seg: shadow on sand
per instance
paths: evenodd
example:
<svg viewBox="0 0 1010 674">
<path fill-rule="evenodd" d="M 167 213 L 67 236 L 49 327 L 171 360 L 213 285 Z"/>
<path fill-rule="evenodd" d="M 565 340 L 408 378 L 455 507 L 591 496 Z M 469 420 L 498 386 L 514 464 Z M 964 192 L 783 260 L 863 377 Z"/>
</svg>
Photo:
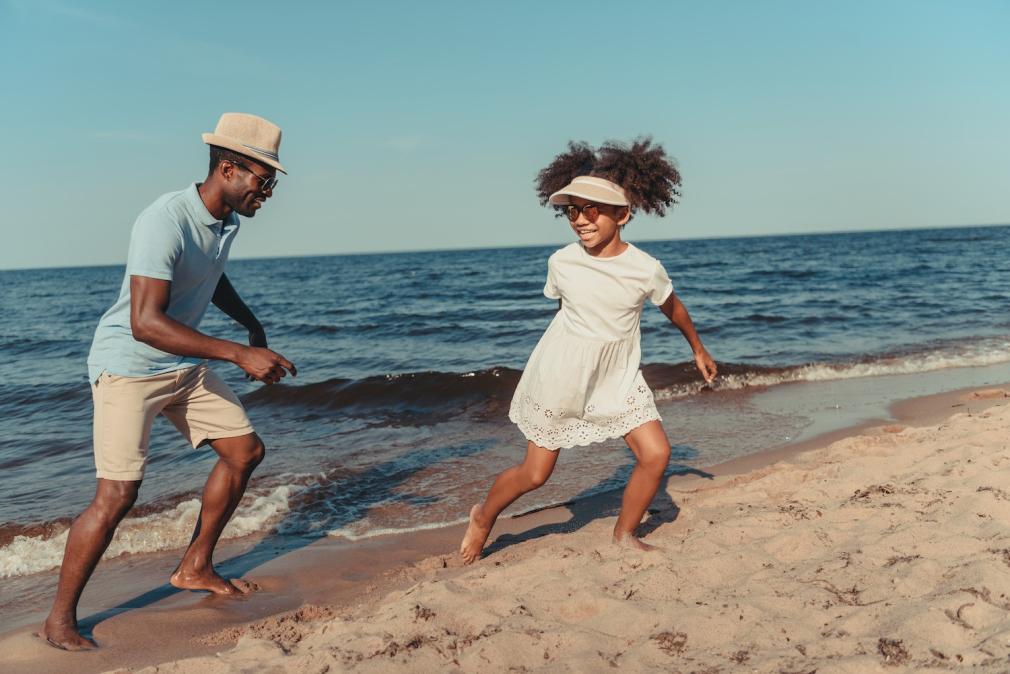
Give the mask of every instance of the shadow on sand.
<svg viewBox="0 0 1010 674">
<path fill-rule="evenodd" d="M 487 558 L 513 545 L 552 534 L 573 532 L 598 519 L 616 516 L 620 510 L 623 489 L 635 465 L 627 464 L 618 468 L 610 478 L 593 487 L 582 492 L 563 504 L 571 512 L 571 517 L 564 522 L 541 525 L 518 534 L 502 534 L 483 550 L 482 558 Z M 649 535 L 661 526 L 676 520 L 680 510 L 667 492 L 667 486 L 670 476 L 695 475 L 711 480 L 715 475 L 684 465 L 671 463 L 664 475 L 656 496 L 648 509 L 649 517 L 638 527 L 638 535 L 642 537 Z M 672 447 L 672 459 L 683 460 L 697 456 L 697 450 L 681 445 Z M 538 512 L 546 508 L 538 508 L 515 516 L 520 518 L 533 512 Z"/>
</svg>

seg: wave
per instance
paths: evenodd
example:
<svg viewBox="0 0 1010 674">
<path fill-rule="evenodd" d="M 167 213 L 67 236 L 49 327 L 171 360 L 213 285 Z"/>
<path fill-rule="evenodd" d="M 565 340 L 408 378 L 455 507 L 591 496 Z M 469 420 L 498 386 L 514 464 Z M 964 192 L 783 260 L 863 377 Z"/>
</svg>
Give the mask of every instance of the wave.
<svg viewBox="0 0 1010 674">
<path fill-rule="evenodd" d="M 30 337 L 16 337 L 0 341 L 0 352 L 7 358 L 12 358 L 16 356 L 25 356 L 36 358 L 47 356 L 78 358 L 87 357 L 87 345 L 76 339 L 49 339 L 32 336 Z"/>
<path fill-rule="evenodd" d="M 813 363 L 782 367 L 766 367 L 736 364 L 719 364 L 720 376 L 711 386 L 697 380 L 683 381 L 693 375 L 693 364 L 675 367 L 659 365 L 644 366 L 643 373 L 659 399 L 671 399 L 695 395 L 707 390 L 737 390 L 806 381 L 810 382 L 920 373 L 963 367 L 978 367 L 1010 362 L 1010 337 L 993 337 L 970 342 L 959 341 L 935 345 L 931 348 L 886 353 L 850 361 Z"/>
<path fill-rule="evenodd" d="M 127 518 L 121 524 L 103 559 L 111 559 L 127 554 L 146 553 L 183 548 L 189 544 L 200 507 L 200 499 L 192 498 L 178 503 L 172 507 L 141 516 Z M 56 568 L 61 564 L 69 528 L 65 521 L 26 529 L 0 548 L 0 578 L 29 575 Z M 222 534 L 222 539 L 232 539 L 267 530 L 288 512 L 290 499 L 298 486 L 285 484 L 257 494 L 252 492 L 239 506 Z M 33 536 L 33 530 L 40 532 Z"/>
<path fill-rule="evenodd" d="M 242 397 L 247 406 L 287 413 L 294 408 L 306 414 L 325 414 L 365 420 L 373 425 L 418 426 L 437 424 L 467 414 L 471 420 L 491 419 L 506 410 L 522 372 L 505 366 L 461 373 L 429 371 L 380 375 L 357 379 L 335 378 L 309 384 L 262 387 Z M 773 386 L 798 381 L 818 381 L 934 371 L 949 368 L 981 366 L 1010 362 L 1010 335 L 959 339 L 866 356 L 791 365 L 758 365 L 749 363 L 719 362 L 720 377 L 711 385 L 705 385 L 692 362 L 644 364 L 643 375 L 660 400 L 695 395 L 703 392 Z M 85 408 L 91 394 L 86 384 L 64 385 L 37 385 L 0 393 L 0 410 Z M 753 314 L 751 321 L 777 322 L 780 316 Z"/>
<path fill-rule="evenodd" d="M 355 380 L 336 378 L 308 385 L 263 387 L 244 397 L 247 406 L 293 407 L 315 410 L 327 410 L 348 416 L 364 418 L 395 425 L 424 425 L 451 419 L 474 407 L 485 409 L 493 402 L 507 403 L 522 372 L 509 368 L 498 367 L 490 369 L 463 373 L 426 372 L 380 375 Z"/>
<path fill-rule="evenodd" d="M 83 375 L 79 381 L 72 384 L 37 384 L 0 389 L 0 410 L 9 405 L 11 409 L 19 408 L 36 408 L 51 409 L 51 406 L 69 403 L 76 405 L 91 401 L 91 392 L 86 379 Z"/>
<path fill-rule="evenodd" d="M 377 376 L 354 380 L 337 378 L 306 385 L 262 388 L 244 397 L 249 406 L 292 407 L 320 410 L 394 424 L 427 424 L 452 419 L 465 412 L 486 417 L 489 407 L 499 411 L 508 404 L 522 372 L 505 366 L 464 373 L 422 372 Z M 957 340 L 856 358 L 782 366 L 766 366 L 747 363 L 719 362 L 720 375 L 711 386 L 703 383 L 693 363 L 665 364 L 647 364 L 642 367 L 644 376 L 659 398 L 668 399 L 694 395 L 702 392 L 766 387 L 798 381 L 819 381 L 934 371 L 949 368 L 983 366 L 1010 361 L 1010 335 L 970 340 Z"/>
</svg>

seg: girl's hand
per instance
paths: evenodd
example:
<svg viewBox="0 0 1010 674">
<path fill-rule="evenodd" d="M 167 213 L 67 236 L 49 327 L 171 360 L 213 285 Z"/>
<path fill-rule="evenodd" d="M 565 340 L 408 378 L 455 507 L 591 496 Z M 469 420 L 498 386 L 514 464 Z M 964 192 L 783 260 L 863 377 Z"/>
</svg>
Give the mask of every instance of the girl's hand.
<svg viewBox="0 0 1010 674">
<path fill-rule="evenodd" d="M 250 330 L 248 336 L 249 345 L 253 347 L 264 348 L 268 346 L 267 340 L 265 332 L 262 328 L 257 328 L 259 329 Z"/>
<path fill-rule="evenodd" d="M 695 363 L 697 368 L 707 383 L 711 383 L 717 375 L 717 366 L 706 350 L 703 348 L 695 353 Z"/>
</svg>

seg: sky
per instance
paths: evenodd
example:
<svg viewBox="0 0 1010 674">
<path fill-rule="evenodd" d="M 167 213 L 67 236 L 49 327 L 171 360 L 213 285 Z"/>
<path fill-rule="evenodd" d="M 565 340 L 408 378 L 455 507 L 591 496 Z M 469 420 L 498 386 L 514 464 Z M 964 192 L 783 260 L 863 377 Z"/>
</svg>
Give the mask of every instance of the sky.
<svg viewBox="0 0 1010 674">
<path fill-rule="evenodd" d="M 160 195 L 204 178 L 208 154 L 199 134 L 212 131 L 221 112 L 238 111 L 263 115 L 284 129 L 280 157 L 287 169 L 271 201 L 244 227 L 232 250 L 234 258 L 560 244 L 573 240 L 566 224 L 538 205 L 531 181 L 571 139 L 598 143 L 649 134 L 675 157 L 683 177 L 683 199 L 665 218 L 635 217 L 624 238 L 643 240 L 1010 223 L 1010 1 L 628 2 L 258 2 L 0 0 L 0 117 L 6 160 L 0 164 L 0 269 L 124 263 L 131 225 L 140 211 Z"/>
</svg>

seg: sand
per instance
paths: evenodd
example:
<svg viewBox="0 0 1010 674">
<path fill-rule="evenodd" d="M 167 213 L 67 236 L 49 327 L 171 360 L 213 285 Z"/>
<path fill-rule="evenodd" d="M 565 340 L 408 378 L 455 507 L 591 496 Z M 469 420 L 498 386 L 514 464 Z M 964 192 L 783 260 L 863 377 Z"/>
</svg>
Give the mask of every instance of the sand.
<svg viewBox="0 0 1010 674">
<path fill-rule="evenodd" d="M 669 482 L 642 529 L 647 541 L 663 549 L 647 554 L 610 545 L 615 499 L 573 506 L 576 518 L 566 525 L 557 511 L 506 522 L 487 556 L 472 567 L 459 567 L 450 556 L 428 556 L 343 604 L 313 603 L 263 619 L 194 636 L 176 650 L 211 654 L 122 671 L 214 674 L 218 672 L 562 671 L 651 670 L 682 672 L 794 672 L 1009 671 L 1010 665 L 1010 440 L 1010 392 L 996 389 L 918 403 L 929 425 L 886 424 L 743 472 L 728 470 Z M 78 655 L 60 653 L 38 661 L 39 644 L 5 643 L 12 667 L 47 662 L 66 667 Z M 942 421 L 935 420 L 952 409 L 960 412 Z"/>
<path fill-rule="evenodd" d="M 597 519 L 574 533 L 556 533 L 507 548 L 468 569 L 439 571 L 372 604 L 346 610 L 312 625 L 295 613 L 234 632 L 239 644 L 221 655 L 177 662 L 143 671 L 221 673 L 257 664 L 278 672 L 367 671 L 595 671 L 612 667 L 632 670 L 850 672 L 966 669 L 1006 671 L 1010 663 L 1010 458 L 1007 454 L 1010 408 L 1002 405 L 977 414 L 961 413 L 937 426 L 918 428 L 888 425 L 740 476 L 701 480 L 671 489 L 672 507 L 653 514 L 645 525 L 649 542 L 665 549 L 648 555 L 607 544 L 612 518 Z M 975 392 L 974 399 L 1003 398 L 1005 391 Z"/>
</svg>

